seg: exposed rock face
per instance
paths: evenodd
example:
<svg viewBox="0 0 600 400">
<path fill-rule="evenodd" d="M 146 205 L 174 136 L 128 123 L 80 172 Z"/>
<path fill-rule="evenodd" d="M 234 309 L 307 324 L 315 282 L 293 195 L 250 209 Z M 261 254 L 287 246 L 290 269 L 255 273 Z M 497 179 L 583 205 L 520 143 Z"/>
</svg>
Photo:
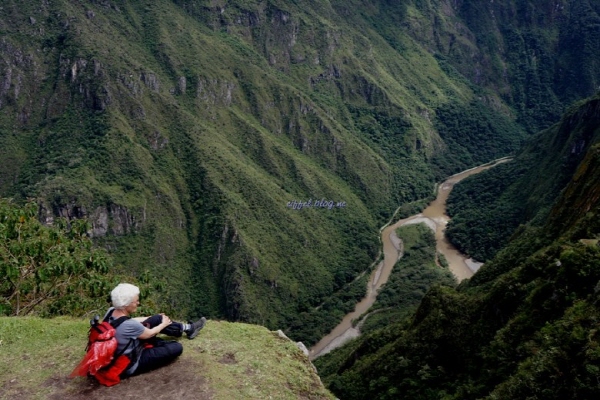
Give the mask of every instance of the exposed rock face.
<svg viewBox="0 0 600 400">
<path fill-rule="evenodd" d="M 130 74 L 121 74 L 117 77 L 117 81 L 122 84 L 129 89 L 131 94 L 137 97 L 143 95 L 143 90 L 139 80 L 144 81 L 140 79 L 135 79 L 133 74 L 129 73 Z"/>
<path fill-rule="evenodd" d="M 74 203 L 71 203 L 58 206 L 49 206 L 41 202 L 39 205 L 38 217 L 41 222 L 47 225 L 52 225 L 56 218 L 63 218 L 68 221 L 74 219 L 79 219 L 87 217 L 87 211 L 85 207 Z"/>
<path fill-rule="evenodd" d="M 178 87 L 177 87 L 179 95 L 180 94 L 185 94 L 187 87 L 187 80 L 185 76 L 181 76 L 178 80 Z"/>
<path fill-rule="evenodd" d="M 103 207 L 98 207 L 94 212 L 91 217 L 92 228 L 91 233 L 91 237 L 99 237 L 104 236 L 108 233 L 109 223 L 109 216 L 107 210 Z"/>
<path fill-rule="evenodd" d="M 297 347 L 301 350 L 306 357 L 310 356 L 309 355 L 309 351 L 305 345 L 301 342 L 296 342 Z"/>
<path fill-rule="evenodd" d="M 154 131 L 154 132 L 150 134 L 147 138 L 149 144 L 151 149 L 156 150 L 154 151 L 165 149 L 169 142 L 169 139 L 165 137 L 158 131 Z"/>
<path fill-rule="evenodd" d="M 199 77 L 196 93 L 196 96 L 203 101 L 212 105 L 219 105 L 230 106 L 232 103 L 234 91 L 237 87 L 234 83 L 213 78 L 203 77 Z"/>
<path fill-rule="evenodd" d="M 92 225 L 91 236 L 94 237 L 99 237 L 104 236 L 108 233 L 115 235 L 123 235 L 137 231 L 140 227 L 140 223 L 132 213 L 125 207 L 113 204 L 107 207 L 97 207 L 90 216 L 90 221 Z"/>
<path fill-rule="evenodd" d="M 117 235 L 117 236 L 135 232 L 140 230 L 143 221 L 139 221 L 133 213 L 124 206 L 113 204 L 98 207 L 89 214 L 85 206 L 74 203 L 50 207 L 41 202 L 39 210 L 39 218 L 45 225 L 52 225 L 56 218 L 63 218 L 68 220 L 87 218 L 91 225 L 91 229 L 88 234 L 92 237 L 102 237 L 108 234 Z"/>
<path fill-rule="evenodd" d="M 160 91 L 160 82 L 158 78 L 154 73 L 150 72 L 142 72 L 140 76 L 140 80 L 151 90 L 157 93 Z"/>
<path fill-rule="evenodd" d="M 8 103 L 18 103 L 22 93 L 26 88 L 28 92 L 30 87 L 33 89 L 38 82 L 38 66 L 33 55 L 29 53 L 24 49 L 15 45 L 3 38 L 0 41 L 0 110 Z"/>
</svg>

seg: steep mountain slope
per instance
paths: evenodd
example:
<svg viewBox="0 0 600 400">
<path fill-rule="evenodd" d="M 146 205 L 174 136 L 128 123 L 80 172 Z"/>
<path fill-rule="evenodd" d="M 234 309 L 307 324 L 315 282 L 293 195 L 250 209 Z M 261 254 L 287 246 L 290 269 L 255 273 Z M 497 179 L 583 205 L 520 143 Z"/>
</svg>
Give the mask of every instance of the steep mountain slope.
<svg viewBox="0 0 600 400">
<path fill-rule="evenodd" d="M 589 2 L 562 1 L 534 24 L 515 11 L 526 5 L 546 2 L 503 1 L 479 11 L 479 2 L 421 1 L 397 2 L 309 1 L 213 1 L 121 0 L 8 2 L 0 7 L 0 195 L 20 198 L 35 197 L 43 207 L 39 216 L 49 222 L 58 215 L 90 218 L 96 242 L 112 251 L 127 272 L 163 282 L 166 288 L 164 306 L 188 314 L 217 315 L 291 329 L 296 338 L 311 342 L 328 329 L 364 290 L 352 279 L 371 264 L 377 252 L 377 228 L 398 205 L 429 197 L 435 181 L 450 172 L 515 151 L 527 130 L 549 125 L 565 103 L 592 92 L 597 82 L 594 6 Z M 586 42 L 583 60 L 560 56 L 560 64 L 539 63 L 538 53 L 552 60 L 575 33 Z M 553 77 L 567 68 L 579 85 L 564 88 Z M 534 106 L 548 116 L 535 123 L 527 119 Z M 488 29 L 474 17 L 476 13 L 496 21 Z M 297 210 L 289 202 L 310 200 L 313 206 Z M 328 207 L 315 207 L 315 200 L 326 200 Z M 523 86 L 538 82 L 539 92 Z M 590 30 L 573 33 L 574 25 Z"/>
<path fill-rule="evenodd" d="M 448 236 L 453 243 L 464 252 L 484 261 L 491 258 L 496 252 L 504 246 L 520 224 L 531 223 L 538 226 L 544 223 L 552 204 L 574 175 L 577 168 L 590 148 L 600 140 L 600 95 L 596 95 L 582 104 L 576 104 L 569 109 L 559 124 L 532 137 L 516 157 L 514 162 L 489 171 L 465 181 L 453 191 L 448 201 L 448 212 L 453 217 L 447 229 Z"/>
<path fill-rule="evenodd" d="M 448 212 L 452 217 L 446 232 L 451 241 L 462 251 L 482 261 L 488 260 L 505 245 L 520 224 L 530 223 L 538 226 L 544 223 L 552 204 L 573 176 L 577 167 L 592 145 L 600 141 L 600 115 L 598 111 L 600 96 L 596 95 L 583 103 L 570 107 L 560 124 L 534 135 L 517 155 L 513 162 L 471 178 L 465 181 L 454 190 L 448 200 Z"/>
<path fill-rule="evenodd" d="M 470 280 L 460 285 L 457 290 L 441 287 L 428 292 L 410 324 L 391 326 L 354 343 L 347 348 L 317 361 L 317 367 L 337 396 L 350 399 L 372 398 L 391 399 L 400 395 L 411 398 L 537 398 L 552 399 L 597 397 L 600 391 L 597 380 L 600 363 L 598 328 L 598 283 L 600 279 L 599 215 L 600 211 L 600 145 L 596 143 L 588 147 L 571 180 L 552 207 L 544 226 L 523 228 L 516 237 Z M 565 117 L 563 123 L 548 131 L 557 143 L 562 136 L 573 137 L 582 132 L 597 130 L 598 101 L 597 96 L 580 105 Z"/>
</svg>

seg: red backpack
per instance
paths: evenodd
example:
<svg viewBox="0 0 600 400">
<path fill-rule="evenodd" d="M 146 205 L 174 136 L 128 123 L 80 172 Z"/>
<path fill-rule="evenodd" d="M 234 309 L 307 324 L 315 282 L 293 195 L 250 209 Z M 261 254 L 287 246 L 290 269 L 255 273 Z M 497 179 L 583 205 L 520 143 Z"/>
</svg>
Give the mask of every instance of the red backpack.
<svg viewBox="0 0 600 400">
<path fill-rule="evenodd" d="M 113 386 L 120 382 L 120 376 L 126 369 L 130 362 L 129 356 L 123 354 L 129 344 L 118 354 L 115 353 L 118 345 L 115 335 L 117 327 L 130 317 L 123 316 L 110 323 L 106 321 L 99 323 L 98 315 L 91 323 L 86 354 L 83 359 L 70 375 L 71 379 L 77 376 L 94 376 L 100 384 L 107 386 Z"/>
</svg>

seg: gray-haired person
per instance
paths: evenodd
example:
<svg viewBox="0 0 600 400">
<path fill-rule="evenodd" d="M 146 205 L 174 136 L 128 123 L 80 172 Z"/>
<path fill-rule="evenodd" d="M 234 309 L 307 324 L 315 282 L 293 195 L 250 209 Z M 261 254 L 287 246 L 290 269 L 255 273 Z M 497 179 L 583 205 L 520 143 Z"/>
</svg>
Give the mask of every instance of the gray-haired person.
<svg viewBox="0 0 600 400">
<path fill-rule="evenodd" d="M 139 287 L 126 283 L 121 283 L 114 288 L 111 293 L 112 306 L 104 316 L 104 321 L 112 322 L 121 318 L 125 319 L 117 326 L 115 336 L 118 343 L 116 354 L 123 354 L 128 356 L 131 361 L 122 376 L 127 376 L 146 372 L 160 367 L 169 363 L 177 358 L 183 352 L 183 346 L 178 341 L 167 341 L 155 337 L 159 332 L 169 336 L 180 337 L 185 333 L 189 339 L 195 338 L 206 323 L 204 316 L 198 321 L 191 323 L 172 322 L 169 317 L 163 314 L 154 315 L 150 317 L 140 317 L 130 318 L 135 313 L 139 304 Z"/>
</svg>

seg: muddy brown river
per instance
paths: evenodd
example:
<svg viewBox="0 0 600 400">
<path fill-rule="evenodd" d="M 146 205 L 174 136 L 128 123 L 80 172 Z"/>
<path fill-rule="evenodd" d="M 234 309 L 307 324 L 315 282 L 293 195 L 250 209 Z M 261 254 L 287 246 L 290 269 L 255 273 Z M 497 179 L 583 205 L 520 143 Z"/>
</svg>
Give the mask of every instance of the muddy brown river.
<svg viewBox="0 0 600 400">
<path fill-rule="evenodd" d="M 446 213 L 446 201 L 454 185 L 467 177 L 478 173 L 499 164 L 510 160 L 510 158 L 504 158 L 467 170 L 452 176 L 439 185 L 436 199 L 421 213 L 385 226 L 381 229 L 381 237 L 384 258 L 371 274 L 368 284 L 366 296 L 357 304 L 354 311 L 346 315 L 339 325 L 310 349 L 309 358 L 312 360 L 340 346 L 349 340 L 360 335 L 359 329 L 352 326 L 352 322 L 367 312 L 376 299 L 378 290 L 386 283 L 394 266 L 402 255 L 403 250 L 401 238 L 396 237 L 395 230 L 403 225 L 419 223 L 424 223 L 435 231 L 436 245 L 437 251 L 443 255 L 448 262 L 450 269 L 458 281 L 471 277 L 482 264 L 475 261 L 462 254 L 452 246 L 446 238 L 444 232 L 449 219 Z"/>
</svg>

